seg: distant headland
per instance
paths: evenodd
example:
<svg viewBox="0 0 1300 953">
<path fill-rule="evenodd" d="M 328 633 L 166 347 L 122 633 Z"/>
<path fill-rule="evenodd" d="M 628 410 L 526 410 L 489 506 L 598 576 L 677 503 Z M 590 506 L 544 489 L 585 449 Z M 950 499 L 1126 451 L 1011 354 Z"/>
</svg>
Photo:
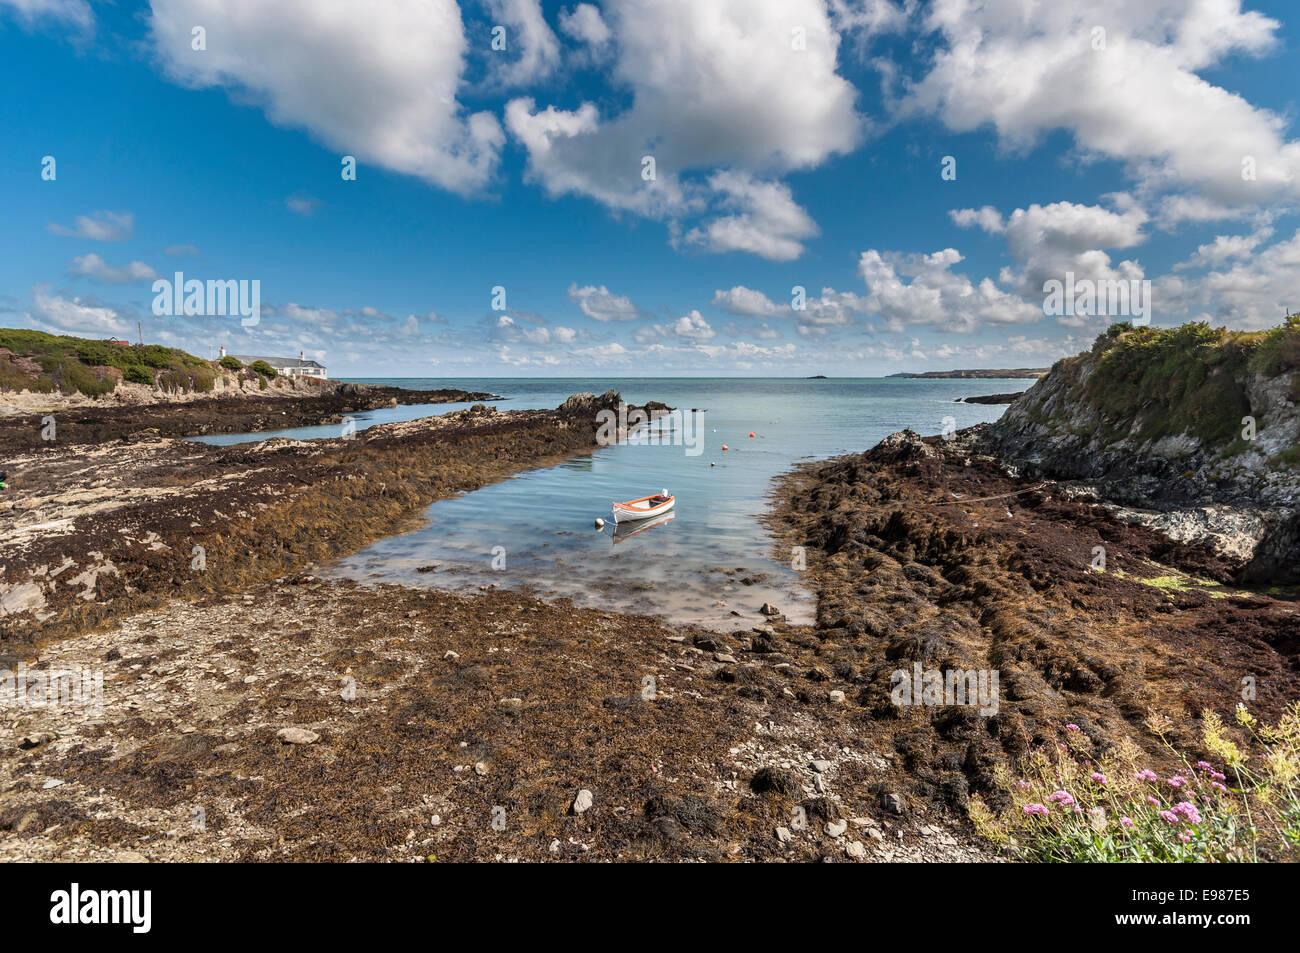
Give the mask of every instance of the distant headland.
<svg viewBox="0 0 1300 953">
<path fill-rule="evenodd" d="M 960 369 L 914 373 L 903 372 L 887 375 L 892 378 L 911 378 L 934 379 L 946 378 L 965 379 L 1009 379 L 1016 378 L 1031 379 L 1041 377 L 1048 373 L 1049 368 L 1019 368 L 1015 369 Z"/>
</svg>

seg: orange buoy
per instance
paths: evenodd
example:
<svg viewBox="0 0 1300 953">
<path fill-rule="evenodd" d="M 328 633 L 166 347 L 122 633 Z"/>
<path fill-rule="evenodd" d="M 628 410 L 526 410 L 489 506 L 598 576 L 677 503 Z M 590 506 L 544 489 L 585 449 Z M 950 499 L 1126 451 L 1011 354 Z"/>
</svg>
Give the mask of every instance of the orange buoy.
<svg viewBox="0 0 1300 953">
<path fill-rule="evenodd" d="M 754 438 L 755 437 L 755 433 L 754 432 L 750 432 L 749 435 L 750 438 Z"/>
<path fill-rule="evenodd" d="M 724 451 L 728 450 L 728 446 L 724 443 L 721 448 Z"/>
</svg>

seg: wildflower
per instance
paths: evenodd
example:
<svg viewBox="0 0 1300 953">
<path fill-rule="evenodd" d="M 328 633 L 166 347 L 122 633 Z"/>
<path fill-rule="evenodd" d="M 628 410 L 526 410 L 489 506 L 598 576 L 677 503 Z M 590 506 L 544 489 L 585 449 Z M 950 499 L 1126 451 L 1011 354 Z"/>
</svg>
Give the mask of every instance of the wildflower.
<svg viewBox="0 0 1300 953">
<path fill-rule="evenodd" d="M 1081 730 L 1077 724 L 1071 723 L 1065 726 L 1066 730 L 1074 732 L 1080 732 Z"/>
<path fill-rule="evenodd" d="M 1168 810 L 1164 810 L 1159 812 L 1161 818 L 1170 823 L 1179 823 L 1179 816 L 1173 812 Z"/>
<path fill-rule="evenodd" d="M 1203 772 L 1213 772 L 1213 767 L 1209 763 L 1202 760 L 1197 762 L 1196 767 Z"/>
<path fill-rule="evenodd" d="M 1201 822 L 1201 816 L 1196 807 L 1190 802 L 1185 801 L 1177 804 L 1173 809 L 1173 813 L 1180 815 L 1190 824 L 1196 824 Z"/>
<path fill-rule="evenodd" d="M 1063 790 L 1059 790 L 1048 796 L 1048 802 L 1057 803 L 1067 810 L 1075 805 L 1075 800 L 1071 795 Z"/>
<path fill-rule="evenodd" d="M 1153 781 L 1157 780 L 1157 776 L 1154 771 L 1148 769 L 1135 773 L 1135 778 L 1140 781 Z"/>
<path fill-rule="evenodd" d="M 1091 780 L 1102 785 L 1107 785 L 1107 780 L 1104 774 L 1100 772 L 1093 772 L 1090 776 Z"/>
<path fill-rule="evenodd" d="M 1221 782 L 1227 779 L 1224 774 L 1217 772 L 1212 772 L 1211 775 L 1212 780 L 1216 782 Z"/>
<path fill-rule="evenodd" d="M 1134 824 L 1133 820 L 1126 816 L 1122 817 L 1120 823 L 1125 828 L 1132 828 Z"/>
<path fill-rule="evenodd" d="M 1187 781 L 1180 775 L 1175 775 L 1166 781 L 1167 783 L 1174 788 L 1179 789 L 1186 785 Z"/>
<path fill-rule="evenodd" d="M 1210 786 L 1221 794 L 1229 794 L 1228 789 L 1224 785 L 1217 781 L 1212 781 Z"/>
<path fill-rule="evenodd" d="M 1021 779 L 1016 782 L 1017 787 L 1023 790 L 1029 790 L 1031 786 L 1029 782 L 1025 780 Z"/>
<path fill-rule="evenodd" d="M 1191 838 L 1189 834 L 1185 831 L 1178 834 L 1178 838 L 1181 842 L 1186 843 L 1190 842 Z"/>
<path fill-rule="evenodd" d="M 1044 805 L 1039 803 L 1032 803 L 1024 805 L 1024 813 L 1027 815 L 1047 815 L 1050 813 L 1048 808 Z"/>
<path fill-rule="evenodd" d="M 1153 796 L 1148 795 L 1146 799 L 1149 804 L 1153 806 L 1158 806 L 1160 803 L 1158 799 Z"/>
</svg>

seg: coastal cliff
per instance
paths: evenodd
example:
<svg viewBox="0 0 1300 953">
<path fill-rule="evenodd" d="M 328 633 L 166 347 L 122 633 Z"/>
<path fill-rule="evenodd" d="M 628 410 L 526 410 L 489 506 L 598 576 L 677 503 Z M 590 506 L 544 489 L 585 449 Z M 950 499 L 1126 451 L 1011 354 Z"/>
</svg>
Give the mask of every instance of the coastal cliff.
<svg viewBox="0 0 1300 953">
<path fill-rule="evenodd" d="M 1099 337 L 1090 351 L 1060 361 L 1012 404 L 1000 420 L 970 433 L 974 448 L 1018 469 L 1024 477 L 1083 482 L 1097 499 L 1130 510 L 1124 514 L 1183 541 L 1203 543 L 1238 563 L 1242 582 L 1294 582 L 1300 572 L 1300 317 L 1292 316 L 1283 325 L 1260 333 L 1231 332 L 1195 323 L 1168 330 L 1115 325 Z"/>
</svg>

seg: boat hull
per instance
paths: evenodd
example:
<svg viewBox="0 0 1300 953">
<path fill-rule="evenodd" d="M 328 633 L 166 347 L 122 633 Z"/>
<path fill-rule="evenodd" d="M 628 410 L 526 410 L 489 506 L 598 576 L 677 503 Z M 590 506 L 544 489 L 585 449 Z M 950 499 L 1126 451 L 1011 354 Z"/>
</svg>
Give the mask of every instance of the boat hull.
<svg viewBox="0 0 1300 953">
<path fill-rule="evenodd" d="M 666 502 L 656 505 L 651 505 L 649 500 L 642 500 L 625 503 L 614 503 L 612 507 L 612 515 L 616 524 L 640 521 L 659 517 L 671 511 L 675 504 L 675 497 L 669 497 Z"/>
</svg>

